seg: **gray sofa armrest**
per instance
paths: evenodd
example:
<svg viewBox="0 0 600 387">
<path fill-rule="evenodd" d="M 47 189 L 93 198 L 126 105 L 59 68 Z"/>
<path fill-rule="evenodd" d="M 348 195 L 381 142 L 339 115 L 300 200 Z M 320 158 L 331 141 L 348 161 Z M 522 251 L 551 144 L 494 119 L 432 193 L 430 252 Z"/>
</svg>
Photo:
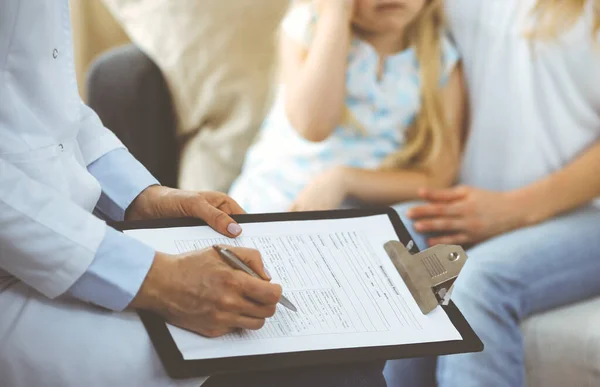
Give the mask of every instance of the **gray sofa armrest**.
<svg viewBox="0 0 600 387">
<path fill-rule="evenodd" d="M 178 148 L 176 136 L 176 121 L 169 91 L 160 70 L 146 55 L 132 44 L 114 49 L 99 57 L 92 65 L 88 73 L 87 84 L 89 106 L 96 111 L 105 126 L 114 132 L 137 159 L 164 185 L 173 187 L 177 185 L 178 155 Z"/>
</svg>

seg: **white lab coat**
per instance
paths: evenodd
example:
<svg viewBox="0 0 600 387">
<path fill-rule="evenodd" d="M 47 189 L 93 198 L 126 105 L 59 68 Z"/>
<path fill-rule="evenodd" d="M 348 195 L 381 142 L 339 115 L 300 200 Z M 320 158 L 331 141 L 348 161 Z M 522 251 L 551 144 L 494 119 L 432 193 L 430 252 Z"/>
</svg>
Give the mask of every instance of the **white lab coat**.
<svg viewBox="0 0 600 387">
<path fill-rule="evenodd" d="M 200 385 L 200 380 L 174 382 L 167 377 L 136 314 L 108 312 L 63 295 L 89 266 L 106 231 L 106 224 L 91 214 L 101 193 L 100 185 L 85 168 L 104 154 L 122 146 L 118 139 L 103 126 L 95 114 L 81 102 L 75 80 L 68 0 L 0 0 L 0 386 L 141 386 Z"/>
</svg>

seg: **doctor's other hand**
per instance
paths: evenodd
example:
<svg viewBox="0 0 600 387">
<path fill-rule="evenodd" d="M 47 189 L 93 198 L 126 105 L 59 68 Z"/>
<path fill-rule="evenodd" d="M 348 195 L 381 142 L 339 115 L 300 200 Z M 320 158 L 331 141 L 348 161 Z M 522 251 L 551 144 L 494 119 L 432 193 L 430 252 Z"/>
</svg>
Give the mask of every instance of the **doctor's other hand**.
<svg viewBox="0 0 600 387">
<path fill-rule="evenodd" d="M 235 201 L 224 193 L 216 192 L 202 192 L 188 191 L 159 186 L 150 186 L 140 193 L 127 209 L 125 216 L 126 220 L 135 220 L 165 218 L 173 218 L 190 217 L 199 218 L 205 221 L 215 230 L 228 237 L 235 237 L 241 235 L 242 229 L 229 215 L 236 214 L 244 214 L 245 212 Z"/>
<path fill-rule="evenodd" d="M 270 278 L 265 272 L 260 253 L 253 249 L 227 247 L 263 278 L 255 278 L 240 270 L 236 270 L 223 261 L 213 249 L 207 249 L 174 256 L 161 253 L 157 253 L 153 264 L 145 280 L 130 307 L 154 312 L 165 318 L 167 322 L 208 337 L 217 337 L 238 329 L 258 330 L 264 325 L 265 319 L 273 316 L 282 293 L 281 286 L 270 282 Z"/>
</svg>

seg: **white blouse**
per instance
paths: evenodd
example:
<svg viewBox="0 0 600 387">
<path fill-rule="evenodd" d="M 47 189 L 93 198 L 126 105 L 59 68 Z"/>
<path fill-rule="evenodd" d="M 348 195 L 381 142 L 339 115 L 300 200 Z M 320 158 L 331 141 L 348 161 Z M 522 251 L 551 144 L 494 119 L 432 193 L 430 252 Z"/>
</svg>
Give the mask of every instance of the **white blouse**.
<svg viewBox="0 0 600 387">
<path fill-rule="evenodd" d="M 470 91 L 471 125 L 460 179 L 462 183 L 493 190 L 511 190 L 527 185 L 564 167 L 600 139 L 600 45 L 594 46 L 592 38 L 592 10 L 590 1 L 584 17 L 558 40 L 546 42 L 533 42 L 524 36 L 531 23 L 531 11 L 535 0 L 446 0 L 446 9 L 452 34 L 463 61 L 467 85 Z"/>
</svg>

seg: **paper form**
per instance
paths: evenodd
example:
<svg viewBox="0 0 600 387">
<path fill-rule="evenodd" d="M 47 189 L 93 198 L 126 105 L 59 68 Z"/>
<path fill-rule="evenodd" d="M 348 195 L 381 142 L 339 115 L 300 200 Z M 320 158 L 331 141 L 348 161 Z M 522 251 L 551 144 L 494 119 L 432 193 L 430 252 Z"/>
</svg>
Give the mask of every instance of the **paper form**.
<svg viewBox="0 0 600 387">
<path fill-rule="evenodd" d="M 274 282 L 282 285 L 284 294 L 299 308 L 297 314 L 278 304 L 276 313 L 259 331 L 244 331 L 217 338 L 206 338 L 176 327 L 167 326 L 185 360 L 215 358 L 326 349 L 397 345 L 462 339 L 443 309 L 439 307 L 428 315 L 423 315 L 382 246 L 389 240 L 397 240 L 397 236 L 387 214 L 358 218 L 300 221 L 290 221 L 242 224 L 244 235 L 233 240 L 222 236 L 206 226 L 158 229 L 129 230 L 125 232 L 161 251 L 173 254 L 207 248 L 215 244 L 225 244 L 255 248 L 259 250 Z"/>
</svg>

